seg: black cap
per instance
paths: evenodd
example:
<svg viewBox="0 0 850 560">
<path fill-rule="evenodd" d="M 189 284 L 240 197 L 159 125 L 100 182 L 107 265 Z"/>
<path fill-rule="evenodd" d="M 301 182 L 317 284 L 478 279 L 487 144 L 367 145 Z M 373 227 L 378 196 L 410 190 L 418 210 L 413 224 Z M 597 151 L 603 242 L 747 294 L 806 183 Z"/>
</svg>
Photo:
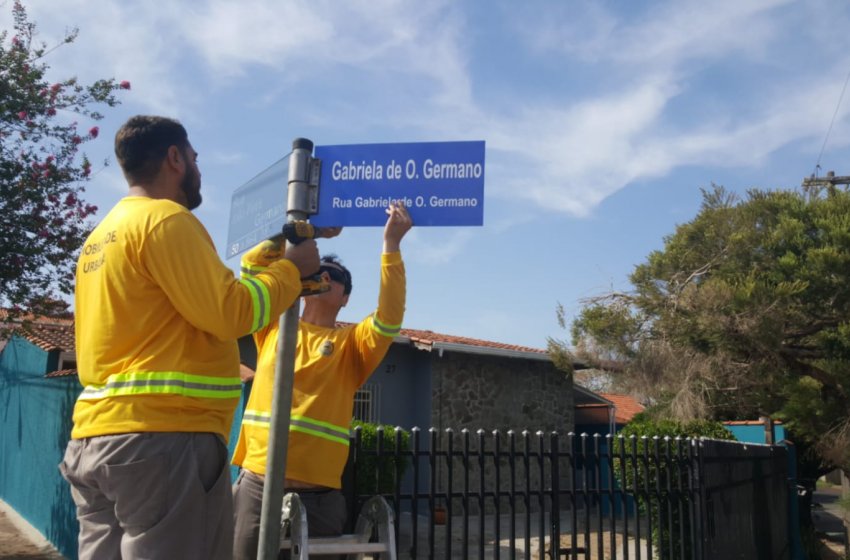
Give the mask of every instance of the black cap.
<svg viewBox="0 0 850 560">
<path fill-rule="evenodd" d="M 304 138 L 297 138 L 293 140 L 292 147 L 293 150 L 299 149 L 303 149 L 312 152 L 314 146 L 312 141 L 308 139 Z"/>
</svg>

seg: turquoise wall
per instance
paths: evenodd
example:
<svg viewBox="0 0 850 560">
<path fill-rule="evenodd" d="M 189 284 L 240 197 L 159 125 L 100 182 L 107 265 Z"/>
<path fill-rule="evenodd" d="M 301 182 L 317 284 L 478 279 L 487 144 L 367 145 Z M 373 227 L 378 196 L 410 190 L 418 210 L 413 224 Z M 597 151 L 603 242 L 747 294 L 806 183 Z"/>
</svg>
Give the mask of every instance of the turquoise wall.
<svg viewBox="0 0 850 560">
<path fill-rule="evenodd" d="M 62 459 L 70 434 L 72 409 L 77 396 L 82 389 L 75 377 L 44 378 L 48 366 L 56 361 L 57 353 L 49 353 L 20 338 L 12 337 L 0 355 L 0 497 L 49 540 L 66 557 L 76 559 L 78 526 L 69 488 L 56 467 Z"/>
<path fill-rule="evenodd" d="M 764 426 L 760 424 L 756 425 L 724 424 L 727 429 L 732 432 L 737 440 L 743 442 L 765 444 L 765 433 Z M 785 429 L 783 425 L 779 424 L 774 424 L 774 442 L 778 443 L 786 439 Z"/>
</svg>

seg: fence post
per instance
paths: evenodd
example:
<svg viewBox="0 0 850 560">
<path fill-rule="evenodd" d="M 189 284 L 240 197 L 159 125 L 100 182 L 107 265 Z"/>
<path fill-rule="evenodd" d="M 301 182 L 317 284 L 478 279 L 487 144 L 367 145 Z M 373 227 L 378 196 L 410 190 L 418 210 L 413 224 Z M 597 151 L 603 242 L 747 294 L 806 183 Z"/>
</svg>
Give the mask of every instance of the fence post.
<svg viewBox="0 0 850 560">
<path fill-rule="evenodd" d="M 500 433 L 497 429 L 492 431 L 494 450 L 493 454 L 494 456 L 495 488 L 494 493 L 495 497 L 494 510 L 495 521 L 494 530 L 494 559 L 499 560 L 500 554 L 500 523 L 501 509 L 500 505 L 501 499 L 501 470 L 500 468 L 501 456 Z"/>
<path fill-rule="evenodd" d="M 690 441 L 689 463 L 692 475 L 690 480 L 691 486 L 692 502 L 692 516 L 694 520 L 693 527 L 694 535 L 692 556 L 694 560 L 703 560 L 704 556 L 705 530 L 705 518 L 706 498 L 703 478 L 704 474 L 701 462 L 701 455 L 700 440 L 693 438 Z"/>
<path fill-rule="evenodd" d="M 413 559 L 417 558 L 418 540 L 418 531 L 419 493 L 419 467 L 420 445 L 420 429 L 414 426 L 411 431 L 413 440 L 411 458 L 413 470 L 413 495 L 411 511 L 412 531 L 412 537 L 411 556 Z"/>
<path fill-rule="evenodd" d="M 453 496 L 453 437 L 454 431 L 450 427 L 445 430 L 447 441 L 447 449 L 446 453 L 447 475 L 446 508 L 446 536 L 445 540 L 446 554 L 446 558 L 452 558 L 452 538 Z"/>
<path fill-rule="evenodd" d="M 550 433 L 550 447 L 551 465 L 550 469 L 551 483 L 551 513 L 550 517 L 551 527 L 551 556 L 552 560 L 558 560 L 560 556 L 560 480 L 559 457 L 559 446 L 558 433 L 554 431 Z"/>
<path fill-rule="evenodd" d="M 486 507 L 485 500 L 485 492 L 486 488 L 485 481 L 485 432 L 482 428 L 475 433 L 477 434 L 479 467 L 479 495 L 478 499 L 479 511 L 479 556 L 480 560 L 484 560 L 485 546 L 485 511 Z"/>
</svg>

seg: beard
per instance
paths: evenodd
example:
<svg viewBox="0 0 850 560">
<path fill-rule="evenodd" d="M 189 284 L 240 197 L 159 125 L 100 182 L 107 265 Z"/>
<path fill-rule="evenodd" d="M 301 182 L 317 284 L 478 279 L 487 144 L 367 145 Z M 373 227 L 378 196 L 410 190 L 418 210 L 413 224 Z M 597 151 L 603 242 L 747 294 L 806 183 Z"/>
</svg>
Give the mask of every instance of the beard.
<svg viewBox="0 0 850 560">
<path fill-rule="evenodd" d="M 202 199 L 200 191 L 201 183 L 199 174 L 193 166 L 188 166 L 185 174 L 180 184 L 180 188 L 185 194 L 187 203 L 187 207 L 190 211 L 200 206 Z"/>
</svg>

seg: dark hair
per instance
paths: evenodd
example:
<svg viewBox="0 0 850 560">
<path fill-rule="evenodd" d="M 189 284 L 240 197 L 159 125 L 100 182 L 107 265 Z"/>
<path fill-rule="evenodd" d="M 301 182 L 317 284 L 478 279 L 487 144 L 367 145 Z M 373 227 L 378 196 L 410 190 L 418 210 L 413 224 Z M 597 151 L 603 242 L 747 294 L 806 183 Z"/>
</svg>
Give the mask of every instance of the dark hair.
<svg viewBox="0 0 850 560">
<path fill-rule="evenodd" d="M 321 257 L 320 268 L 320 272 L 326 272 L 330 275 L 332 279 L 336 280 L 344 285 L 344 295 L 349 295 L 352 290 L 352 277 L 350 272 L 341 262 L 335 254 L 329 254 Z"/>
<path fill-rule="evenodd" d="M 126 179 L 132 184 L 148 184 L 155 178 L 170 146 L 176 146 L 183 150 L 188 146 L 188 137 L 186 129 L 177 120 L 156 116 L 137 115 L 129 119 L 117 132 L 115 138 L 115 153 Z"/>
</svg>

